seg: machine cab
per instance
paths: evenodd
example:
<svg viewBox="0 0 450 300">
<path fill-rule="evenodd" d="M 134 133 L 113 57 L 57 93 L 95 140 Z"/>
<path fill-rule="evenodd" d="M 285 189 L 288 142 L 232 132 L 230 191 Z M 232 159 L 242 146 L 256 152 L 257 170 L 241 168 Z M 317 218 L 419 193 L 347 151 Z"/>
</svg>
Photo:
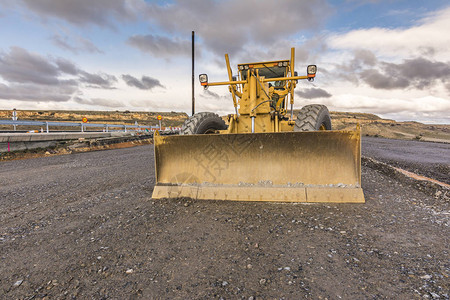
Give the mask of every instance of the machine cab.
<svg viewBox="0 0 450 300">
<path fill-rule="evenodd" d="M 289 60 L 282 60 L 280 61 L 274 61 L 258 63 L 242 64 L 238 64 L 238 69 L 242 80 L 247 80 L 248 73 L 256 69 L 260 77 L 265 77 L 266 79 L 287 77 L 290 63 Z M 269 87 L 274 86 L 276 90 L 284 88 L 285 81 L 269 81 Z"/>
</svg>

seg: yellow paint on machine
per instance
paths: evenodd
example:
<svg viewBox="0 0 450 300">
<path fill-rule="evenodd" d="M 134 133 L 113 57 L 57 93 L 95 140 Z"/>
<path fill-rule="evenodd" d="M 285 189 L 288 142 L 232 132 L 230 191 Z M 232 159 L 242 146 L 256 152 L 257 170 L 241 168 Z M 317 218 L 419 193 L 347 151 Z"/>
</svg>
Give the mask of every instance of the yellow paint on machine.
<svg viewBox="0 0 450 300">
<path fill-rule="evenodd" d="M 195 199 L 205 199 L 247 201 L 318 202 L 360 203 L 365 201 L 361 185 L 361 142 L 359 125 L 354 131 L 332 131 L 328 110 L 324 105 L 316 104 L 307 105 L 301 109 L 295 121 L 293 115 L 294 93 L 298 80 L 314 81 L 317 70 L 317 65 L 308 65 L 306 76 L 300 76 L 294 71 L 295 49 L 291 48 L 291 59 L 245 64 L 238 64 L 238 76 L 233 76 L 228 55 L 225 55 L 228 77 L 228 82 L 208 82 L 208 74 L 199 74 L 199 80 L 204 88 L 215 86 L 228 85 L 236 113 L 228 115 L 228 126 L 215 114 L 206 112 L 195 114 L 186 121 L 181 135 L 173 136 L 160 136 L 156 134 L 154 138 L 155 156 L 156 183 L 152 197 L 156 199 L 188 197 Z"/>
<path fill-rule="evenodd" d="M 197 199 L 252 201 L 361 203 L 365 202 L 361 184 L 361 145 L 360 128 L 353 131 L 325 131 L 253 133 L 161 136 L 155 133 L 154 141 L 156 181 L 152 199 L 185 197 Z"/>
</svg>

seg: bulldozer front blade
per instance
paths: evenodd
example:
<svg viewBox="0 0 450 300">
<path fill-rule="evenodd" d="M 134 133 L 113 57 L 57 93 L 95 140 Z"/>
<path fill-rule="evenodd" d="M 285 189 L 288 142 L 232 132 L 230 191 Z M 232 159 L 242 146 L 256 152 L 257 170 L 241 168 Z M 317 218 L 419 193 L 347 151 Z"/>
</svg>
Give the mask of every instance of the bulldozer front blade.
<svg viewBox="0 0 450 300">
<path fill-rule="evenodd" d="M 156 178 L 156 184 L 152 195 L 153 199 L 166 198 L 182 198 L 249 201 L 315 202 L 363 203 L 365 201 L 361 185 L 361 167 L 360 163 L 361 149 L 360 131 L 358 127 L 355 131 L 327 131 L 238 134 L 188 135 L 166 136 L 154 135 Z"/>
</svg>

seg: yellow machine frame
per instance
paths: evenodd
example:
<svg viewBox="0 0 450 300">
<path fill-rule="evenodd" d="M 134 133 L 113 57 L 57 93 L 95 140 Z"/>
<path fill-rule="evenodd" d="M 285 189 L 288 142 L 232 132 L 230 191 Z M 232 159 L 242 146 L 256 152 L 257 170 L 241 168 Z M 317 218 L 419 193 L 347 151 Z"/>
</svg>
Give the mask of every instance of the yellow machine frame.
<svg viewBox="0 0 450 300">
<path fill-rule="evenodd" d="M 233 103 L 236 114 L 228 116 L 228 120 L 229 126 L 227 130 L 220 133 L 244 133 L 293 131 L 295 122 L 293 118 L 294 91 L 298 80 L 313 80 L 315 76 L 315 72 L 304 76 L 296 76 L 294 71 L 295 59 L 295 48 L 291 48 L 291 60 L 282 60 L 244 64 L 239 64 L 238 67 L 245 80 L 233 80 L 228 54 L 225 57 L 229 80 L 225 82 L 202 82 L 202 85 L 206 88 L 210 86 L 229 85 L 229 89 L 232 95 Z M 277 66 L 279 66 L 285 69 L 285 74 L 289 76 L 267 78 L 259 75 L 261 69 Z M 277 88 L 269 85 L 269 82 L 282 82 L 282 86 Z M 287 112 L 288 97 L 291 108 L 290 118 L 286 119 Z M 273 95 L 278 95 L 278 100 L 271 106 Z"/>
<path fill-rule="evenodd" d="M 239 64 L 240 78 L 233 78 L 227 53 L 225 57 L 229 81 L 208 83 L 206 74 L 200 75 L 201 85 L 207 88 L 211 86 L 228 85 L 232 96 L 235 113 L 228 116 L 228 129 L 215 131 L 217 134 L 203 134 L 168 136 L 161 136 L 157 133 L 154 138 L 155 152 L 156 183 L 152 197 L 156 199 L 187 197 L 197 199 L 252 201 L 313 202 L 339 202 L 361 203 L 365 202 L 361 184 L 361 138 L 359 125 L 355 130 L 340 131 L 326 130 L 299 132 L 294 131 L 295 123 L 293 116 L 294 92 L 298 80 L 314 80 L 316 67 L 314 65 L 308 66 L 308 76 L 297 76 L 294 70 L 295 49 L 291 48 L 291 59 L 247 64 Z M 267 66 L 286 68 L 283 76 L 275 77 L 263 75 Z M 290 116 L 288 116 L 288 101 L 290 105 Z"/>
</svg>

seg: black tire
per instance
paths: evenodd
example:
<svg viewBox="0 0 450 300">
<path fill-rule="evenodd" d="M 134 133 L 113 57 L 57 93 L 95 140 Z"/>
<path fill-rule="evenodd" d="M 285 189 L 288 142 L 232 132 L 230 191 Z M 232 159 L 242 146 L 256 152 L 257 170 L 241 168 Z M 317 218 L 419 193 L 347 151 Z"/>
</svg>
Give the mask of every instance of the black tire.
<svg viewBox="0 0 450 300">
<path fill-rule="evenodd" d="M 209 112 L 203 112 L 192 115 L 188 120 L 186 120 L 181 129 L 180 135 L 203 134 L 208 134 L 215 133 L 216 130 L 223 130 L 227 129 L 227 126 L 222 118 L 220 118 L 217 114 Z"/>
<path fill-rule="evenodd" d="M 303 107 L 300 111 L 295 122 L 294 129 L 295 132 L 302 131 L 307 131 L 328 130 L 332 130 L 330 114 L 326 106 L 318 104 L 308 105 Z"/>
</svg>

